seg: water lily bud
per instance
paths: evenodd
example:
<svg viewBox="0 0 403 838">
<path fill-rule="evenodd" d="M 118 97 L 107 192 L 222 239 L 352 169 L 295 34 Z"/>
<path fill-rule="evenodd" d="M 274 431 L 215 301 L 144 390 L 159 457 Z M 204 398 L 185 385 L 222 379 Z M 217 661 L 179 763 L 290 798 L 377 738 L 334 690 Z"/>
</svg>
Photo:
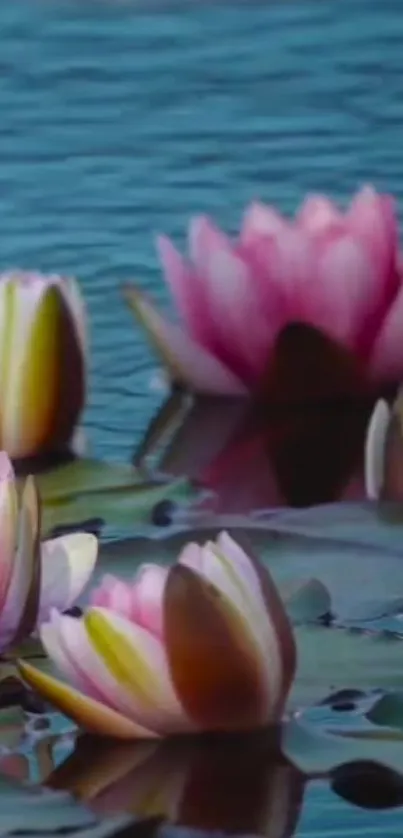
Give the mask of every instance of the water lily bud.
<svg viewBox="0 0 403 838">
<path fill-rule="evenodd" d="M 224 532 L 214 542 L 186 544 L 173 567 L 143 564 L 132 583 L 107 575 L 91 596 L 91 605 L 79 620 L 52 610 L 49 620 L 41 624 L 40 635 L 46 651 L 69 683 L 44 673 L 22 660 L 18 665 L 24 680 L 42 696 L 88 732 L 124 739 L 156 739 L 177 734 L 209 732 L 243 732 L 279 724 L 296 669 L 296 651 L 293 633 L 281 599 L 267 568 Z"/>
<path fill-rule="evenodd" d="M 69 445 L 85 399 L 85 370 L 86 336 L 84 304 L 75 280 L 54 275 L 45 276 L 38 273 L 14 271 L 0 275 L 0 340 L 1 344 L 0 385 L 0 447 L 14 459 L 60 451 Z"/>
</svg>

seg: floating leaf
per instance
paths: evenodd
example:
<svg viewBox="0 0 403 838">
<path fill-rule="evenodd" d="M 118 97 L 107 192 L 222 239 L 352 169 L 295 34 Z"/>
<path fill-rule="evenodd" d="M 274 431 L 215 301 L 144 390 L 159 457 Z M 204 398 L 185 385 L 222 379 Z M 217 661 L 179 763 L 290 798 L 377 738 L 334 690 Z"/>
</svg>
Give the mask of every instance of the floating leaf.
<svg viewBox="0 0 403 838">
<path fill-rule="evenodd" d="M 384 696 L 376 702 L 367 714 L 367 718 L 376 725 L 399 729 L 403 731 L 403 692 L 394 692 Z"/>
<path fill-rule="evenodd" d="M 36 479 L 42 501 L 46 504 L 68 499 L 73 495 L 92 493 L 97 493 L 136 486 L 142 483 L 141 473 L 129 465 L 112 463 L 91 459 L 77 459 L 68 463 L 37 475 Z"/>
<path fill-rule="evenodd" d="M 359 630 L 299 625 L 295 630 L 298 652 L 298 671 L 290 699 L 291 707 L 308 706 L 321 700 L 330 693 L 342 689 L 396 689 L 401 686 L 403 677 L 403 640 L 390 633 L 370 633 Z"/>
<path fill-rule="evenodd" d="M 386 737 L 375 728 L 367 730 L 345 731 L 333 729 L 324 729 L 307 722 L 300 716 L 294 718 L 284 726 L 282 749 L 287 758 L 302 772 L 308 774 L 321 774 L 326 775 L 343 764 L 359 761 L 371 761 L 385 766 L 400 773 L 403 769 L 403 737 Z"/>
<path fill-rule="evenodd" d="M 286 592 L 284 597 L 289 615 L 294 622 L 313 622 L 331 613 L 331 600 L 329 592 L 322 582 L 316 579 L 310 579 L 305 582 L 299 583 L 293 586 L 293 590 Z"/>
<path fill-rule="evenodd" d="M 104 524 L 130 529 L 139 524 L 148 525 L 152 524 L 152 512 L 155 505 L 166 499 L 179 503 L 188 502 L 192 492 L 189 482 L 185 479 L 179 479 L 169 482 L 146 482 L 134 484 L 125 488 L 119 488 L 72 495 L 64 500 L 56 503 L 45 503 L 43 509 L 43 527 L 44 533 L 49 533 L 57 528 L 70 527 L 75 524 L 92 519 L 101 520 Z"/>
</svg>

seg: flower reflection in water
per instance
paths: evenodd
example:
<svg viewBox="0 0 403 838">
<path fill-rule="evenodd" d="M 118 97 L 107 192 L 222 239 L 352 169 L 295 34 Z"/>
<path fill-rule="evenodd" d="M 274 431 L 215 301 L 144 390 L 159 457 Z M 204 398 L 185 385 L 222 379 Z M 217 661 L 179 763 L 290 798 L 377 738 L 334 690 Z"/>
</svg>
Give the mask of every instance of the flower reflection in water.
<svg viewBox="0 0 403 838">
<path fill-rule="evenodd" d="M 74 753 L 47 778 L 47 785 L 57 789 L 66 789 L 90 804 L 96 813 L 106 815 L 125 811 L 143 817 L 157 816 L 174 824 L 206 830 L 269 836 L 273 838 L 286 838 L 293 835 L 298 821 L 304 790 L 304 776 L 283 758 L 278 748 L 277 734 L 266 735 L 256 735 L 228 738 L 202 738 L 198 740 L 167 740 L 161 744 L 150 743 L 118 744 L 83 736 L 78 738 Z"/>
<path fill-rule="evenodd" d="M 241 399 L 218 399 L 199 396 L 190 401 L 176 392 L 163 406 L 151 424 L 135 457 L 136 464 L 141 464 L 171 433 L 158 463 L 160 470 L 175 475 L 187 475 L 215 493 L 214 511 L 234 513 L 282 505 L 305 506 L 342 500 L 361 500 L 366 496 L 363 469 L 365 435 L 375 398 L 369 394 L 365 374 L 347 354 L 314 329 L 300 324 L 283 331 L 277 345 L 277 351 L 261 392 L 252 403 Z M 353 397 L 346 399 L 345 392 L 354 393 Z"/>
</svg>

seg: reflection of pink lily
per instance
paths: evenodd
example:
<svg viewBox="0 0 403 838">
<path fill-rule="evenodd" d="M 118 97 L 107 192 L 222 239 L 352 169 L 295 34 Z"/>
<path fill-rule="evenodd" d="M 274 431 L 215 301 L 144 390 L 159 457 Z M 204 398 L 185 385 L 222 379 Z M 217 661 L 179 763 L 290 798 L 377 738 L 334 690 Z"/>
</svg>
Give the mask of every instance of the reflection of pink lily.
<svg viewBox="0 0 403 838">
<path fill-rule="evenodd" d="M 186 262 L 166 237 L 159 239 L 159 248 L 167 280 L 183 322 L 183 329 L 164 319 L 142 293 L 130 285 L 125 290 L 126 299 L 175 381 L 197 392 L 231 395 L 247 394 L 255 390 L 265 373 L 279 333 L 287 324 L 298 322 L 313 325 L 366 365 L 370 379 L 377 383 L 403 378 L 403 356 L 400 325 L 403 312 L 403 283 L 398 261 L 397 225 L 392 199 L 367 188 L 356 195 L 345 214 L 324 196 L 308 196 L 294 222 L 285 219 L 269 206 L 254 204 L 247 209 L 239 237 L 232 242 L 208 218 L 198 217 L 191 222 L 189 233 L 190 262 Z"/>
<path fill-rule="evenodd" d="M 314 404 L 273 411 L 263 403 L 252 404 L 243 400 L 196 397 L 188 410 L 179 428 L 173 433 L 159 457 L 158 466 L 162 472 L 175 476 L 186 475 L 215 494 L 202 503 L 221 513 L 234 513 L 285 505 L 305 506 L 337 500 L 358 500 L 365 497 L 363 474 L 363 451 L 366 425 L 372 404 L 371 400 Z M 145 457 L 157 449 L 158 440 L 154 437 L 152 446 L 146 449 Z"/>
<path fill-rule="evenodd" d="M 92 598 L 92 605 L 80 620 L 53 612 L 49 621 L 41 626 L 41 639 L 50 657 L 71 683 L 71 687 L 21 661 L 20 670 L 25 681 L 82 727 L 93 732 L 124 738 L 156 738 L 178 733 L 249 730 L 279 721 L 294 674 L 296 653 L 292 630 L 277 590 L 266 568 L 248 554 L 226 532 L 204 546 L 189 543 L 183 550 L 176 565 L 168 569 L 155 565 L 144 565 L 132 585 L 107 576 Z"/>
<path fill-rule="evenodd" d="M 260 734 L 232 739 L 165 741 L 161 744 L 139 743 L 134 745 L 115 744 L 80 736 L 72 755 L 50 775 L 46 783 L 53 788 L 67 790 L 86 802 L 101 816 L 126 812 L 145 818 L 156 816 L 185 827 L 234 834 L 266 835 L 270 838 L 290 838 L 297 824 L 304 791 L 304 777 L 280 755 L 276 741 Z"/>
<path fill-rule="evenodd" d="M 6 454 L 0 451 L 0 516 L 2 545 L 0 563 L 0 653 L 25 637 L 42 621 L 48 618 L 50 607 L 57 607 L 61 610 L 68 609 L 78 597 L 91 576 L 96 561 L 98 545 L 96 537 L 86 533 L 74 533 L 40 543 L 40 505 L 35 483 L 32 477 L 28 477 L 23 488 L 20 502 L 17 495 L 17 490 L 12 466 Z"/>
</svg>

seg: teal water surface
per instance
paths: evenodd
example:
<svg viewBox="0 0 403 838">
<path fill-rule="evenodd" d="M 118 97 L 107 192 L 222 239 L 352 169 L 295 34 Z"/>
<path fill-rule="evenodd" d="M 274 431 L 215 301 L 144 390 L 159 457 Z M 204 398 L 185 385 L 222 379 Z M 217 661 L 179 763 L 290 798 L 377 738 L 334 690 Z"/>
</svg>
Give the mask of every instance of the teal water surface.
<svg viewBox="0 0 403 838">
<path fill-rule="evenodd" d="M 163 230 L 183 245 L 187 221 L 196 212 L 211 213 L 227 230 L 235 230 L 246 202 L 258 197 L 291 212 L 307 191 L 324 191 L 342 200 L 366 181 L 403 199 L 403 100 L 402 77 L 403 18 L 401 0 L 326 0 L 322 2 L 210 3 L 85 2 L 6 0 L 0 5 L 0 201 L 2 268 L 19 267 L 73 273 L 80 279 L 89 307 L 92 335 L 91 387 L 85 421 L 94 453 L 101 457 L 128 459 L 162 397 L 151 385 L 155 361 L 119 297 L 120 282 L 134 278 L 163 303 L 168 303 L 154 248 L 154 234 Z M 401 834 L 401 810 L 374 813 L 341 802 L 319 781 L 308 788 L 297 837 L 389 836 Z"/>
<path fill-rule="evenodd" d="M 208 211 L 227 229 L 235 229 L 246 202 L 257 196 L 291 211 L 308 190 L 324 190 L 342 199 L 367 180 L 402 197 L 403 189 L 401 56 L 403 40 L 403 17 L 399 0 L 379 3 L 362 0 L 232 4 L 181 3 L 170 9 L 169 2 L 42 2 L 15 0 L 0 5 L 1 56 L 0 61 L 0 202 L 2 265 L 72 272 L 81 279 L 90 308 L 94 357 L 92 385 L 86 420 L 97 455 L 127 458 L 161 396 L 148 388 L 153 359 L 120 300 L 118 286 L 123 279 L 135 278 L 162 301 L 167 299 L 154 249 L 153 234 L 163 230 L 182 244 L 189 215 Z"/>
</svg>

